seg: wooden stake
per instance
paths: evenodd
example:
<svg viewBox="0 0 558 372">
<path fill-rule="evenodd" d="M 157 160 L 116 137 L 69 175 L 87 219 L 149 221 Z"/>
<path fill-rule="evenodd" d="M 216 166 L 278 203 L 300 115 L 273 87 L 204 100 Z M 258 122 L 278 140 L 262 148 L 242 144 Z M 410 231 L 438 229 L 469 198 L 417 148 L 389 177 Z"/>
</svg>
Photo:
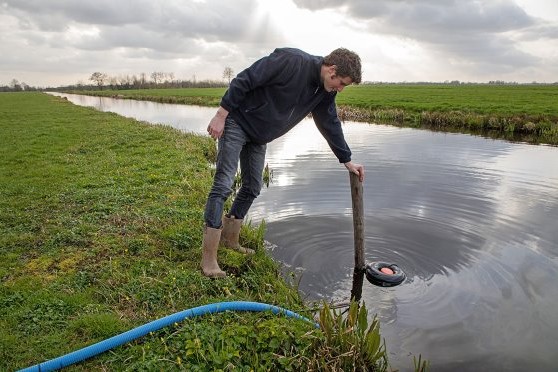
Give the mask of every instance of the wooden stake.
<svg viewBox="0 0 558 372">
<path fill-rule="evenodd" d="M 350 172 L 350 178 L 352 202 L 353 214 L 354 238 L 354 259 L 355 263 L 353 275 L 353 280 L 351 294 L 351 300 L 360 301 L 362 290 L 365 266 L 364 259 L 364 219 L 363 196 L 363 187 L 357 174 Z"/>
<path fill-rule="evenodd" d="M 363 186 L 359 179 L 359 176 L 354 173 L 350 172 L 351 193 L 352 199 L 353 216 L 354 238 L 355 270 L 363 271 L 365 267 L 364 258 L 364 219 L 363 196 Z"/>
</svg>

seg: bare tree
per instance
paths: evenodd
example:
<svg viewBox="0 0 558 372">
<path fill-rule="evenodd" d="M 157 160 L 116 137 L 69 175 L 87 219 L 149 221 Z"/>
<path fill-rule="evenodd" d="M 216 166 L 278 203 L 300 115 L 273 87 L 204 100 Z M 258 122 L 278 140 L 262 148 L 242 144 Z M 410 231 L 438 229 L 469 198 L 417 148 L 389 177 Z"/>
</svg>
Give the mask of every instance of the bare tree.
<svg viewBox="0 0 558 372">
<path fill-rule="evenodd" d="M 228 80 L 228 84 L 230 85 L 230 82 L 234 75 L 234 72 L 232 68 L 228 66 L 224 68 L 223 77 L 224 78 Z"/>
<path fill-rule="evenodd" d="M 158 83 L 159 79 L 159 74 L 161 73 L 157 72 L 152 72 L 150 76 L 151 76 L 151 78 L 155 85 Z"/>
<path fill-rule="evenodd" d="M 119 82 L 121 87 L 126 87 L 124 88 L 128 89 L 132 83 L 133 80 L 132 79 L 129 75 L 122 75 L 118 77 Z"/>
<path fill-rule="evenodd" d="M 17 79 L 12 79 L 12 81 L 10 83 L 10 87 L 11 87 L 13 91 L 21 91 L 23 90 L 22 86 Z"/>
<path fill-rule="evenodd" d="M 118 85 L 118 78 L 113 76 L 112 76 L 107 80 L 109 80 L 109 84 L 111 88 L 111 89 L 115 89 Z"/>
<path fill-rule="evenodd" d="M 99 88 L 102 89 L 103 86 L 108 77 L 106 74 L 99 72 L 94 72 L 89 79 L 90 80 L 96 83 Z"/>
<path fill-rule="evenodd" d="M 147 77 L 146 73 L 142 72 L 140 75 L 139 81 L 140 87 L 142 87 L 146 85 L 147 81 Z"/>
<path fill-rule="evenodd" d="M 151 79 L 152 79 L 155 85 L 159 84 L 157 83 L 161 83 L 165 80 L 166 74 L 165 72 L 153 72 L 151 75 Z"/>
</svg>

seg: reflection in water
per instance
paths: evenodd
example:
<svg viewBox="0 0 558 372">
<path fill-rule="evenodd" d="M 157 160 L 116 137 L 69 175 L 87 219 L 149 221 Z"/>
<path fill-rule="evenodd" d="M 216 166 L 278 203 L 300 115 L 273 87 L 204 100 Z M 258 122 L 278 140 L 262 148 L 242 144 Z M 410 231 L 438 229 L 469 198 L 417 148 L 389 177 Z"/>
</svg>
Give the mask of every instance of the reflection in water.
<svg viewBox="0 0 558 372">
<path fill-rule="evenodd" d="M 362 296 L 368 308 L 379 314 L 394 367 L 409 369 L 409 354 L 421 354 L 432 361 L 433 370 L 508 370 L 527 369 L 552 370 L 558 359 L 553 350 L 558 350 L 558 312 L 553 311 L 558 304 L 558 290 L 547 287 L 557 279 L 558 229 L 558 148 L 516 144 L 463 135 L 347 123 L 344 130 L 354 153 L 354 161 L 365 163 L 367 174 L 364 189 L 366 262 L 382 260 L 396 263 L 406 272 L 408 280 L 396 288 L 380 288 L 363 281 Z M 355 291 L 349 177 L 327 148 L 310 150 L 296 149 L 296 157 L 291 158 L 283 145 L 279 159 L 270 148 L 268 160 L 274 171 L 292 181 L 286 186 L 274 184 L 258 198 L 251 211 L 253 221 L 264 219 L 268 222 L 266 238 L 278 246 L 272 254 L 287 266 L 301 270 L 300 290 L 308 300 L 330 299 L 345 300 Z M 319 134 L 309 122 L 304 135 L 319 143 Z"/>
<path fill-rule="evenodd" d="M 350 299 L 359 302 L 362 298 L 362 292 L 364 281 L 365 271 L 354 268 L 353 273 L 352 285 L 350 295 Z"/>
<path fill-rule="evenodd" d="M 558 363 L 558 285 L 558 170 L 558 148 L 526 145 L 457 134 L 448 134 L 378 125 L 346 123 L 344 129 L 353 153 L 353 160 L 364 164 L 367 172 L 364 188 L 365 230 L 365 261 L 388 261 L 396 263 L 406 272 L 408 280 L 396 287 L 382 288 L 363 281 L 362 298 L 372 313 L 378 313 L 393 367 L 403 370 L 412 369 L 412 355 L 420 354 L 431 361 L 433 371 L 508 371 L 525 370 L 552 371 Z M 290 269 L 301 272 L 300 291 L 309 300 L 345 300 L 356 290 L 353 283 L 354 250 L 351 199 L 348 173 L 335 158 L 313 124 L 307 120 L 268 146 L 267 161 L 274 173 L 272 182 L 254 203 L 249 216 L 256 223 L 263 219 L 267 222 L 266 239 L 273 243 L 272 255 Z M 168 112 L 169 118 L 152 120 L 171 124 L 181 129 L 203 133 L 215 109 L 208 108 L 199 118 L 189 118 L 189 106 L 143 103 L 130 109 L 132 115 L 153 111 Z M 111 107 L 134 102 L 110 100 Z"/>
<path fill-rule="evenodd" d="M 123 99 L 115 99 L 107 97 L 97 97 L 71 94 L 51 93 L 50 94 L 67 97 L 70 102 L 79 105 L 93 107 L 101 111 L 118 113 L 120 115 L 156 124 L 164 124 L 169 125 L 187 132 L 201 133 L 205 134 L 208 123 L 215 113 L 215 108 L 192 106 L 173 104 L 165 104 L 154 102 Z"/>
</svg>

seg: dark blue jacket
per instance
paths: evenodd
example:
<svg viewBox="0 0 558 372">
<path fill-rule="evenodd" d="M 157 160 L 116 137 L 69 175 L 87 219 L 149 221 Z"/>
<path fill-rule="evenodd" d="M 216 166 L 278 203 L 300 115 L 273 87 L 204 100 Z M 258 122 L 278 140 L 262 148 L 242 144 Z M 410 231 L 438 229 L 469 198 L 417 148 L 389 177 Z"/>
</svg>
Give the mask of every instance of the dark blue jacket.
<svg viewBox="0 0 558 372">
<path fill-rule="evenodd" d="M 311 113 L 317 127 L 340 162 L 345 163 L 351 160 L 351 152 L 344 138 L 340 120 L 337 115 L 335 100 L 336 92 L 326 92 L 320 77 L 323 57 L 314 56 L 297 49 L 289 48 L 278 48 L 272 54 L 257 61 L 251 66 L 238 74 L 232 81 L 221 101 L 221 105 L 241 127 L 254 143 L 265 144 L 283 135 Z"/>
</svg>

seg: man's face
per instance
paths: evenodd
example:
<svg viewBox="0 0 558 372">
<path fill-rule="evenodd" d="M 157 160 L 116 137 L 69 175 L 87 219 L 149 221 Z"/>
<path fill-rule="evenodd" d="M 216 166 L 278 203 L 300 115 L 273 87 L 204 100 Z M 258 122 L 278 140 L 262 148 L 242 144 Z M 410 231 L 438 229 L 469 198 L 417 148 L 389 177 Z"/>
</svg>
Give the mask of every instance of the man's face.
<svg viewBox="0 0 558 372">
<path fill-rule="evenodd" d="M 336 65 L 332 66 L 328 66 L 324 79 L 324 89 L 328 92 L 336 91 L 340 92 L 347 86 L 352 84 L 352 79 L 349 77 L 343 77 L 336 75 Z"/>
</svg>

